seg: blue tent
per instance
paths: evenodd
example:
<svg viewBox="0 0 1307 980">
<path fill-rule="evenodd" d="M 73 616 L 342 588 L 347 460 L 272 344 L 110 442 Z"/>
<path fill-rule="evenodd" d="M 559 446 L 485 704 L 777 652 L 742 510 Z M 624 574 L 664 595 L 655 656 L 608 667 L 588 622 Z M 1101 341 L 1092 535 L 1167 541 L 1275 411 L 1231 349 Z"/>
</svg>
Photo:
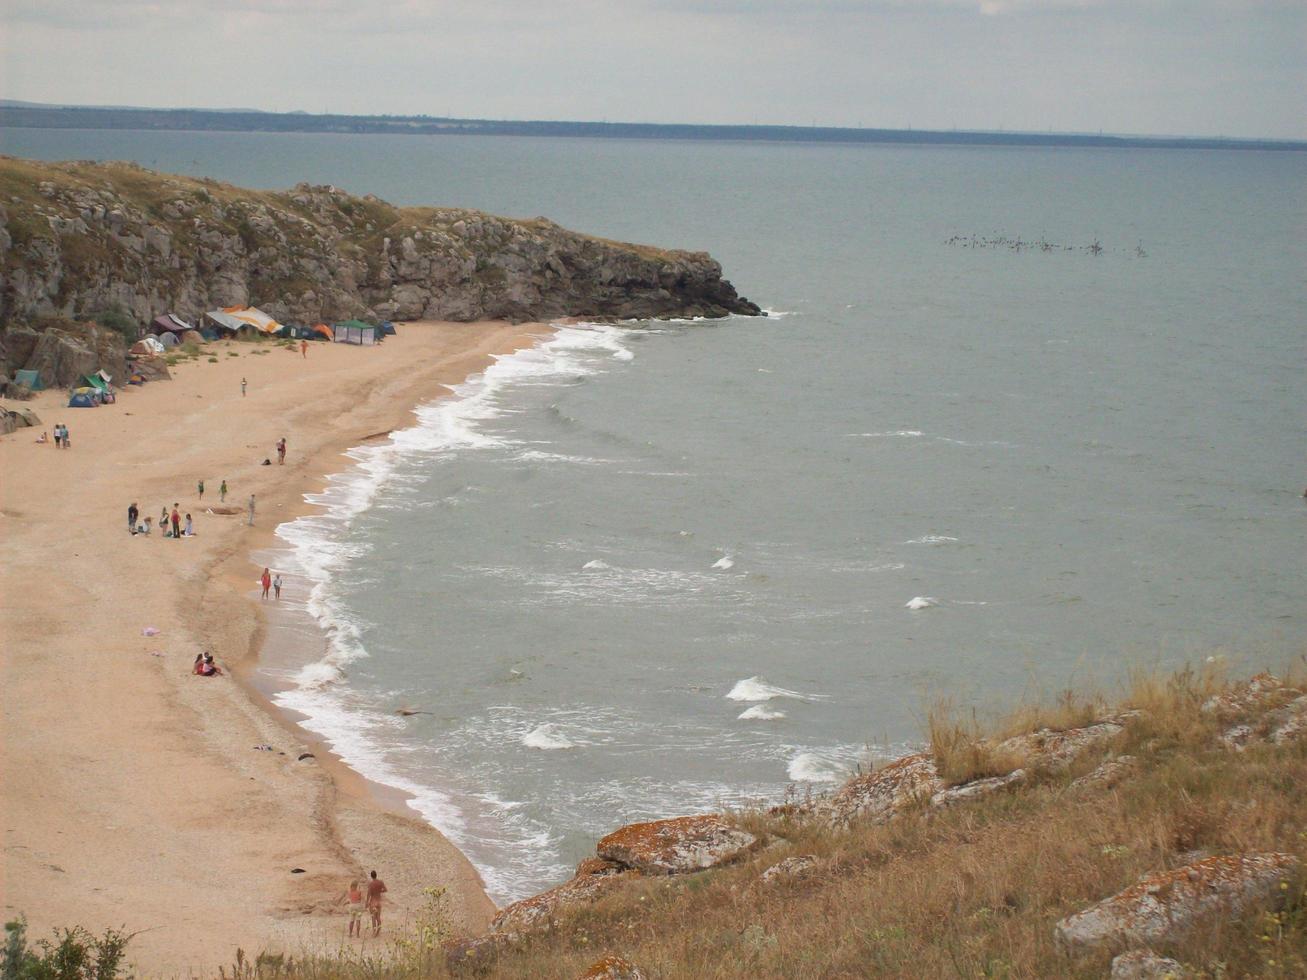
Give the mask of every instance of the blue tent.
<svg viewBox="0 0 1307 980">
<path fill-rule="evenodd" d="M 380 325 L 383 334 L 388 336 L 392 335 L 396 335 L 396 329 L 393 323 L 389 321 L 383 321 Z"/>
<path fill-rule="evenodd" d="M 15 373 L 15 379 L 16 383 L 24 385 L 33 391 L 44 390 L 46 386 L 42 382 L 38 371 L 34 370 L 20 370 Z"/>
<path fill-rule="evenodd" d="M 96 403 L 90 395 L 81 392 L 72 394 L 69 402 L 68 407 L 87 408 L 92 408 L 96 407 Z"/>
</svg>

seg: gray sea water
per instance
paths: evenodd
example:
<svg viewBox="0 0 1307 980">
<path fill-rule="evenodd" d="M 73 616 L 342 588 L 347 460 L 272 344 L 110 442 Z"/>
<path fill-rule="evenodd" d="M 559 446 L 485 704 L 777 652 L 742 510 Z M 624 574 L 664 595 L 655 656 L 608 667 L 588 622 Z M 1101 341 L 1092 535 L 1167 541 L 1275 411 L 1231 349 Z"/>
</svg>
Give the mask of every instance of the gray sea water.
<svg viewBox="0 0 1307 980">
<path fill-rule="evenodd" d="M 1306 649 L 1304 355 L 1307 297 L 1307 156 L 1296 153 L 755 145 L 526 139 L 9 131 L 0 134 L 4 153 L 51 158 L 120 158 L 265 188 L 324 181 L 405 204 L 449 204 L 550 219 L 603 236 L 712 251 L 741 291 L 776 314 L 765 319 L 571 327 L 425 408 L 393 444 L 363 449 L 320 499 L 322 512 L 281 529 L 295 596 L 330 634 L 322 658 L 285 673 L 281 700 L 361 771 L 414 793 L 414 806 L 466 849 L 502 901 L 559 881 L 601 834 L 623 822 L 777 798 L 792 784 L 825 788 L 865 755 L 891 753 L 922 739 L 924 707 L 941 695 L 989 709 L 1070 685 L 1119 683 L 1129 669 L 1226 656 L 1237 666 L 1281 665 Z M 432 712 L 400 719 L 401 704 Z"/>
</svg>

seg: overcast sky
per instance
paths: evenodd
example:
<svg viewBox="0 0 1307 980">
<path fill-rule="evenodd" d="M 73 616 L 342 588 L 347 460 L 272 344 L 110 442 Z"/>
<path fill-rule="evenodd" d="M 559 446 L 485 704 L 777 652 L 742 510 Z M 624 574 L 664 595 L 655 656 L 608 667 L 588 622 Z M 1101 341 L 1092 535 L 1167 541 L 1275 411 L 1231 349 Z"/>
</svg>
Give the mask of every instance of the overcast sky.
<svg viewBox="0 0 1307 980">
<path fill-rule="evenodd" d="M 0 97 L 44 102 L 216 107 L 499 118 L 1043 130 L 1307 138 L 1307 0 L 449 0 L 0 0 Z"/>
</svg>

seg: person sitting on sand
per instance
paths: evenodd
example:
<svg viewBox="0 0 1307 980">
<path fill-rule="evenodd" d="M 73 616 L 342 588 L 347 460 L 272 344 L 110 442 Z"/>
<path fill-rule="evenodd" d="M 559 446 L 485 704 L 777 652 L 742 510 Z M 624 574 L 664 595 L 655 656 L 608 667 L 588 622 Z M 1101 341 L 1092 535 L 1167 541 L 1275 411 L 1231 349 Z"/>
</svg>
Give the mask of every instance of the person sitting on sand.
<svg viewBox="0 0 1307 980">
<path fill-rule="evenodd" d="M 147 515 L 137 530 L 138 533 L 147 536 L 151 535 L 152 525 L 152 519 Z"/>
<path fill-rule="evenodd" d="M 214 661 L 212 655 L 207 650 L 197 656 L 193 666 L 193 673 L 197 675 L 209 677 L 222 675 L 222 670 Z"/>
<path fill-rule="evenodd" d="M 37 444 L 45 444 L 49 441 L 48 432 L 43 431 L 41 435 L 35 440 Z"/>
<path fill-rule="evenodd" d="M 361 937 L 362 916 L 366 906 L 364 894 L 358 881 L 356 880 L 351 882 L 346 892 L 339 901 L 346 906 L 349 917 L 348 932 L 349 937 Z"/>
</svg>

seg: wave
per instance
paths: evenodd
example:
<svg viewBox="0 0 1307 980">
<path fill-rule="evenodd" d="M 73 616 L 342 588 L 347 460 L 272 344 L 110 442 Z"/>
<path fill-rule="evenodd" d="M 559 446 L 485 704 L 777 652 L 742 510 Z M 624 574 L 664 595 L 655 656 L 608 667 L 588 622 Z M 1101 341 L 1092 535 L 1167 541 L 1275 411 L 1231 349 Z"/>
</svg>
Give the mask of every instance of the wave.
<svg viewBox="0 0 1307 980">
<path fill-rule="evenodd" d="M 717 570 L 728 570 L 734 567 L 735 561 L 728 556 L 723 556 L 714 563 L 711 567 Z"/>
<path fill-rule="evenodd" d="M 737 716 L 737 720 L 775 720 L 785 718 L 787 713 L 769 708 L 764 704 L 756 704 L 744 710 L 744 711 Z"/>
<path fill-rule="evenodd" d="M 556 725 L 552 723 L 544 723 L 529 731 L 521 740 L 522 744 L 531 748 L 548 751 L 574 748 L 576 744 L 561 733 Z"/>
<path fill-rule="evenodd" d="M 903 544 L 912 545 L 940 545 L 958 542 L 959 538 L 953 536 L 928 534 L 905 542 Z"/>
<path fill-rule="evenodd" d="M 582 566 L 582 570 L 589 571 L 595 571 L 610 570 L 612 566 L 601 560 L 595 559 L 587 562 Z"/>
<path fill-rule="evenodd" d="M 815 752 L 801 752 L 788 761 L 787 772 L 789 779 L 795 782 L 824 783 L 838 783 L 844 776 L 846 768 L 841 762 Z"/>
<path fill-rule="evenodd" d="M 918 611 L 934 607 L 939 605 L 939 600 L 933 597 L 925 596 L 917 596 L 908 601 L 904 607 L 913 611 Z"/>
<path fill-rule="evenodd" d="M 755 676 L 738 681 L 725 696 L 727 699 L 748 702 L 763 702 L 778 698 L 789 698 L 802 701 L 824 700 L 826 696 L 805 694 L 773 685 L 758 676 Z"/>
</svg>

